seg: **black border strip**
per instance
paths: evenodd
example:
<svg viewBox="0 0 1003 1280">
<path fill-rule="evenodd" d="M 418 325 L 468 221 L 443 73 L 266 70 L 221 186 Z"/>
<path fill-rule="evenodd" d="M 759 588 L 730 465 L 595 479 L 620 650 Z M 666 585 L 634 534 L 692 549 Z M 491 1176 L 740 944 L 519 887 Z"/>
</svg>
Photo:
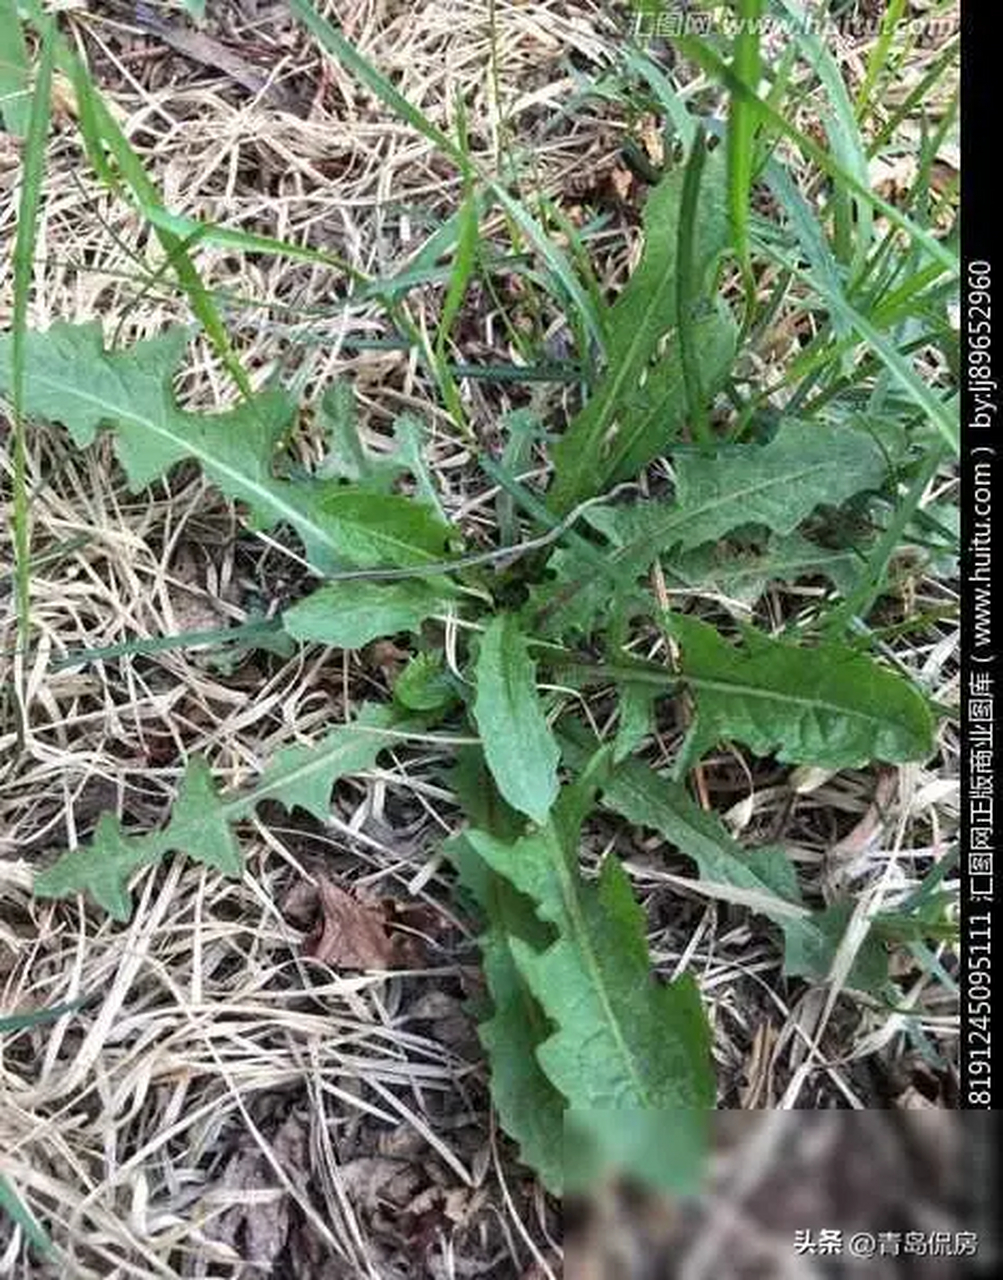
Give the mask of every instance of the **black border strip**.
<svg viewBox="0 0 1003 1280">
<path fill-rule="evenodd" d="M 993 993 L 992 948 L 998 933 L 998 878 L 995 874 L 995 808 L 998 804 L 999 713 L 998 685 L 1003 671 L 991 610 L 993 591 L 993 544 L 998 435 L 1003 382 L 1003 295 L 992 235 L 1001 213 L 994 187 L 996 147 L 985 150 L 995 130 L 998 41 L 992 24 L 993 6 L 965 0 L 962 4 L 962 269 L 960 306 L 961 376 L 961 756 L 960 874 L 961 878 L 961 1021 L 959 1106 L 969 1110 L 991 1110 L 999 1106 L 999 1086 L 992 1070 Z"/>
</svg>

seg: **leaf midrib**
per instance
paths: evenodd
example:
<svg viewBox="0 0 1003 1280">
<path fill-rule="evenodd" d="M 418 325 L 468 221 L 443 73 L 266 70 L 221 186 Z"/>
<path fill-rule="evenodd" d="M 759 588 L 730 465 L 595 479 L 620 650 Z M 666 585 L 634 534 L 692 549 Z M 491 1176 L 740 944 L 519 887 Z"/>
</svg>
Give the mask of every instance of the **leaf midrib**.
<svg viewBox="0 0 1003 1280">
<path fill-rule="evenodd" d="M 613 553 L 612 560 L 629 560 L 632 553 L 671 533 L 676 526 L 693 523 L 718 509 L 740 502 L 752 496 L 758 496 L 779 485 L 787 485 L 811 478 L 817 473 L 832 468 L 832 458 L 816 462 L 798 471 L 785 473 L 741 489 L 731 490 L 724 494 L 719 494 L 694 510 L 678 503 L 662 522 Z M 712 539 L 703 537 L 695 546 Z M 744 522 L 736 518 L 736 524 Z"/>
<path fill-rule="evenodd" d="M 814 711 L 824 711 L 843 718 L 854 717 L 879 725 L 886 725 L 893 721 L 904 726 L 907 722 L 887 714 L 872 713 L 842 704 L 834 704 L 826 700 L 782 692 L 772 687 L 752 686 L 683 673 L 680 679 L 694 688 L 720 692 L 730 696 L 787 702 Z"/>
<path fill-rule="evenodd" d="M 546 841 L 548 852 L 553 861 L 564 909 L 571 927 L 570 932 L 582 956 L 616 1046 L 638 1098 L 643 1100 L 641 1105 L 653 1106 L 647 1087 L 636 1069 L 633 1055 L 608 995 L 589 930 L 575 891 L 577 883 L 564 855 L 560 840 L 551 822 Z"/>
<path fill-rule="evenodd" d="M 344 728 L 353 731 L 351 739 L 333 744 L 330 748 L 308 758 L 301 764 L 266 781 L 259 780 L 251 790 L 222 803 L 221 811 L 228 820 L 236 820 L 263 800 L 274 796 L 276 792 L 294 788 L 301 782 L 325 771 L 337 769 L 340 757 L 359 748 L 363 739 L 384 737 L 382 730 L 390 726 L 350 725 Z M 332 775 L 331 786 L 337 781 L 338 777 Z M 290 750 L 298 749 L 294 745 Z"/>
<path fill-rule="evenodd" d="M 276 520 L 285 520 L 303 534 L 323 545 L 336 555 L 344 555 L 344 551 L 328 529 L 318 524 L 305 513 L 303 508 L 285 500 L 272 486 L 256 479 L 226 463 L 185 436 L 172 431 L 169 424 L 161 423 L 155 418 L 133 412 L 117 403 L 104 400 L 79 387 L 44 373 L 33 373 L 32 380 L 43 385 L 53 392 L 72 397 L 89 406 L 102 418 L 126 422 L 150 431 L 161 439 L 183 447 L 187 456 L 197 460 L 203 468 L 210 467 L 233 483 L 260 496 L 259 502 L 276 513 Z M 390 535 L 374 526 L 361 524 L 336 515 L 334 519 L 359 528 L 365 535 L 386 546 L 391 553 L 398 551 L 427 560 L 434 559 L 432 553 L 423 548 Z M 183 420 L 186 416 L 182 410 L 176 410 L 177 417 Z"/>
</svg>

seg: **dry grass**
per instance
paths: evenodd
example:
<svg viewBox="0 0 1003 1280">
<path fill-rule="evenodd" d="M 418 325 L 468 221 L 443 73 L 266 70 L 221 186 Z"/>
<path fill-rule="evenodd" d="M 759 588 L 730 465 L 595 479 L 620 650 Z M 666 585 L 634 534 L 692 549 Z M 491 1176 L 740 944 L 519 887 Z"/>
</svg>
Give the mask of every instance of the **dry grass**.
<svg viewBox="0 0 1003 1280">
<path fill-rule="evenodd" d="M 212 490 L 185 469 L 147 494 L 129 495 L 105 445 L 77 453 L 58 429 L 31 431 L 34 659 L 26 676 L 32 714 L 25 750 L 17 752 L 12 722 L 0 723 L 0 1013 L 75 1005 L 52 1023 L 0 1038 L 0 1168 L 49 1227 L 59 1251 L 50 1262 L 27 1261 L 19 1233 L 0 1227 L 0 1275 L 48 1277 L 553 1277 L 561 1262 L 556 1214 L 492 1128 L 478 1048 L 461 1000 L 477 992 L 476 951 L 454 913 L 437 845 L 458 820 L 432 751 L 414 750 L 338 789 L 329 823 L 307 827 L 277 810 L 245 828 L 245 878 L 233 884 L 179 860 L 139 881 L 133 922 L 123 930 L 84 908 L 33 900 L 30 874 L 46 850 L 83 841 L 104 808 L 149 827 L 163 819 L 188 756 L 201 752 L 226 785 L 252 779 L 279 747 L 310 739 L 386 687 L 394 651 L 246 655 L 228 672 L 194 649 L 58 669 L 53 661 L 75 651 L 240 621 L 296 592 L 302 570 L 277 547 L 252 537 Z M 460 186 L 446 164 L 306 42 L 280 7 L 246 1 L 218 6 L 217 36 L 241 47 L 268 84 L 257 94 L 133 26 L 126 5 L 63 6 L 68 24 L 172 210 L 337 253 L 367 275 L 392 275 L 457 203 Z M 722 1105 L 748 1108 L 874 1105 L 876 1069 L 889 1099 L 914 1091 L 943 1103 L 945 1082 L 897 1039 L 903 1019 L 840 994 L 780 980 L 778 943 L 746 908 L 704 893 L 685 870 L 632 839 L 623 852 L 652 920 L 652 950 L 667 973 L 686 968 L 698 975 L 714 1023 Z M 608 110 L 567 111 L 578 66 L 593 73 L 607 63 L 617 21 L 599 3 L 528 0 L 489 7 L 469 0 L 430 0 L 419 8 L 384 0 L 326 5 L 360 49 L 436 124 L 448 124 L 448 103 L 465 95 L 474 151 L 487 165 L 530 164 L 534 183 L 574 202 L 575 179 L 605 162 L 616 144 Z M 364 424 L 375 440 L 402 408 L 417 410 L 430 428 L 429 456 L 450 516 L 476 531 L 488 495 L 471 487 L 468 453 L 409 353 L 364 346 L 392 334 L 380 305 L 339 305 L 337 273 L 289 259 L 202 246 L 197 259 L 257 386 L 278 368 L 298 377 L 308 398 L 336 377 L 352 379 Z M 746 777 L 733 759 L 707 764 L 705 774 L 737 828 L 782 840 L 825 899 L 851 885 L 863 918 L 916 886 L 919 860 L 944 847 L 955 825 L 955 743 L 945 731 L 938 772 L 843 775 L 804 787 Z M 31 323 L 98 318 L 123 344 L 188 318 L 184 302 L 150 279 L 163 255 L 145 222 L 91 180 L 74 138 L 72 98 L 63 91 L 61 123 L 50 145 Z M 389 975 L 347 976 L 303 958 L 308 927 L 289 906 L 294 888 L 323 874 L 392 902 L 396 922 L 416 939 L 421 963 Z M 940 983 L 917 967 L 905 989 L 925 1035 L 951 1058 L 955 1008 Z M 955 701 L 956 638 L 946 635 L 894 654 L 941 701 Z M 195 341 L 181 391 L 193 404 L 224 406 L 234 394 L 205 345 Z M 475 383 L 463 389 L 472 426 L 486 439 L 513 398 Z M 471 315 L 468 354 L 512 354 L 488 304 Z M 603 279 L 613 285 L 629 261 L 629 225 L 598 241 Z M 16 155 L 0 146 L 0 237 L 12 234 Z M 0 581 L 0 648 L 10 651 L 15 632 L 9 580 Z M 408 301 L 417 328 L 433 329 L 437 294 L 429 289 Z M 9 324 L 10 264 L 0 261 L 0 323 Z"/>
</svg>

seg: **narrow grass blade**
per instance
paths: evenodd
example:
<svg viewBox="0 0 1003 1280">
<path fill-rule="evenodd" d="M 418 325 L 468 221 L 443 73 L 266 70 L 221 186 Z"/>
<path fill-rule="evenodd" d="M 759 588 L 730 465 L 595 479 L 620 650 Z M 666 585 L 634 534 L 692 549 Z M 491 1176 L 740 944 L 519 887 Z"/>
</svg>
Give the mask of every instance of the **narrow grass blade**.
<svg viewBox="0 0 1003 1280">
<path fill-rule="evenodd" d="M 502 183 L 491 182 L 491 190 L 495 198 L 537 251 L 576 308 L 580 319 L 599 350 L 604 350 L 606 343 L 606 327 L 603 319 L 563 253 L 525 206 L 521 200 L 511 195 Z"/>
<path fill-rule="evenodd" d="M 99 175 L 117 191 L 120 183 L 102 154 L 106 147 L 118 167 L 119 174 L 130 190 L 141 212 L 152 222 L 152 214 L 164 207 L 155 185 L 147 174 L 142 162 L 106 105 L 83 62 L 57 32 L 54 36 L 56 66 L 72 81 L 79 109 L 82 133 L 87 143 L 87 151 Z M 184 241 L 175 234 L 155 225 L 158 238 L 176 272 L 179 283 L 218 356 L 243 396 L 250 401 L 253 395 L 251 384 L 234 350 L 226 327 L 188 252 Z M 38 0 L 21 0 L 35 29 L 43 33 L 48 20 Z"/>
<path fill-rule="evenodd" d="M 878 355 L 884 365 L 918 408 L 922 411 L 936 428 L 953 453 L 957 453 L 960 446 L 960 425 L 956 395 L 946 398 L 938 395 L 925 379 L 918 374 L 908 359 L 880 329 L 840 291 L 832 291 L 812 273 L 803 271 L 784 255 L 774 254 L 775 258 L 798 277 L 805 280 L 820 292 L 834 313 Z"/>
<path fill-rule="evenodd" d="M 23 1030 L 29 1030 L 55 1022 L 68 1013 L 76 1012 L 87 1003 L 88 997 L 82 997 L 75 1000 L 21 1014 L 15 1014 L 0 1016 L 0 1035 L 9 1034 Z"/>
<path fill-rule="evenodd" d="M 624 58 L 627 69 L 646 81 L 665 110 L 683 145 L 687 150 L 691 147 L 696 134 L 697 122 L 685 101 L 676 90 L 662 69 L 642 50 L 629 49 Z"/>
<path fill-rule="evenodd" d="M 871 98 L 879 77 L 886 64 L 896 29 L 899 25 L 906 6 L 906 0 L 889 0 L 887 11 L 883 16 L 877 39 L 872 47 L 868 56 L 866 71 L 856 97 L 856 108 L 858 119 L 862 120 L 865 114 L 871 108 Z"/>
<path fill-rule="evenodd" d="M 755 142 L 758 118 L 754 107 L 746 97 L 733 95 L 729 108 L 727 143 L 728 171 L 728 200 L 733 246 L 740 265 L 746 292 L 746 314 L 751 316 L 755 303 L 755 283 L 752 272 L 749 232 L 750 200 L 755 158 Z M 748 87 L 752 95 L 757 96 L 760 76 L 760 42 L 759 27 L 763 0 L 740 0 L 738 7 L 739 28 L 734 45 L 733 71 Z"/>
<path fill-rule="evenodd" d="M 107 646 L 74 650 L 50 663 L 50 669 L 56 671 L 100 661 L 108 661 L 121 657 L 148 655 L 207 645 L 225 645 L 238 640 L 247 645 L 261 642 L 263 646 L 270 637 L 277 637 L 282 631 L 281 619 L 258 619 L 231 627 L 223 627 L 201 631 L 182 632 L 144 639 L 138 638 Z"/>
<path fill-rule="evenodd" d="M 697 232 L 698 200 L 706 153 L 706 140 L 702 127 L 697 133 L 686 164 L 679 214 L 677 248 L 676 300 L 677 335 L 679 344 L 688 418 L 695 438 L 701 445 L 710 446 L 711 438 L 708 410 L 704 397 L 699 356 L 695 339 L 695 309 L 697 305 L 700 275 L 697 259 Z"/>
<path fill-rule="evenodd" d="M 17 11 L 17 0 L 0 0 L 0 120 L 8 133 L 18 138 L 25 138 L 28 132 L 31 109 L 30 104 L 30 71 L 27 49 Z"/>
<path fill-rule="evenodd" d="M 456 249 L 433 350 L 438 382 L 453 420 L 464 435 L 472 437 L 458 389 L 447 359 L 447 349 L 453 326 L 460 311 L 477 260 L 478 226 L 477 200 L 472 183 L 468 178 L 464 197 L 460 210 Z"/>
<path fill-rule="evenodd" d="M 254 393 L 249 379 L 234 349 L 226 326 L 188 251 L 190 245 L 175 233 L 158 224 L 158 214 L 163 208 L 159 193 L 146 172 L 141 160 L 100 96 L 82 62 L 73 55 L 70 65 L 70 71 L 78 101 L 87 101 L 89 114 L 144 215 L 152 224 L 194 312 L 222 363 L 245 399 L 251 401 Z"/>
<path fill-rule="evenodd" d="M 842 170 L 852 178 L 856 189 L 870 190 L 870 180 L 866 153 L 859 129 L 855 110 L 846 87 L 841 69 L 830 51 L 817 35 L 805 29 L 801 7 L 790 0 L 781 0 L 791 18 L 797 44 L 825 89 L 831 109 L 821 116 L 829 142 L 829 153 Z M 835 242 L 837 257 L 851 265 L 851 278 L 857 275 L 866 261 L 873 233 L 873 215 L 870 200 L 851 202 L 849 191 L 838 180 L 833 187 L 832 198 L 835 215 Z"/>
<path fill-rule="evenodd" d="M 882 589 L 890 559 L 901 542 L 905 531 L 916 511 L 929 483 L 936 474 L 942 460 L 941 450 L 933 450 L 925 461 L 905 497 L 899 499 L 887 528 L 878 540 L 871 553 L 857 587 L 840 606 L 831 612 L 825 622 L 824 632 L 835 639 L 848 625 L 854 617 L 864 617 Z"/>
<path fill-rule="evenodd" d="M 43 26 L 41 51 L 31 101 L 23 163 L 21 191 L 14 251 L 14 299 L 11 341 L 11 396 L 14 431 L 14 462 L 13 515 L 18 642 L 23 652 L 27 650 L 30 637 L 30 518 L 27 484 L 26 402 L 28 306 L 32 283 L 38 220 L 41 208 L 46 149 L 50 118 L 51 90 L 54 61 L 54 29 L 50 21 Z"/>
<path fill-rule="evenodd" d="M 606 487 L 613 469 L 620 471 L 622 440 L 629 435 L 636 444 L 637 394 L 645 381 L 658 378 L 660 343 L 678 323 L 679 267 L 683 194 L 687 171 L 668 173 L 648 197 L 643 214 L 645 241 L 641 259 L 607 316 L 606 370 L 593 395 L 572 420 L 554 451 L 555 479 L 548 496 L 548 506 L 560 515 Z M 704 177 L 697 189 L 697 213 L 688 215 L 684 239 L 691 245 L 687 296 L 692 298 L 707 285 L 719 257 L 727 246 L 726 171 L 716 152 L 695 164 L 702 166 Z M 660 440 L 663 448 L 670 442 L 668 430 Z"/>
<path fill-rule="evenodd" d="M 44 1229 L 39 1225 L 13 1186 L 4 1176 L 0 1174 L 0 1210 L 7 1214 L 10 1218 L 22 1231 L 25 1237 L 35 1249 L 44 1254 L 50 1254 L 53 1249 L 52 1243 Z"/>
<path fill-rule="evenodd" d="M 391 82 L 365 59 L 335 26 L 320 14 L 310 0 L 290 0 L 290 8 L 326 51 L 343 63 L 375 96 L 455 163 L 463 174 L 471 173 L 470 160 L 456 144 L 393 86 Z"/>
<path fill-rule="evenodd" d="M 782 114 L 754 95 L 708 43 L 698 37 L 686 35 L 675 38 L 681 52 L 731 91 L 733 95 L 742 96 L 751 103 L 763 121 L 792 142 L 824 172 L 885 216 L 889 222 L 920 244 L 949 271 L 958 273 L 957 255 L 893 204 L 885 200 L 850 172 L 823 148 L 795 126 Z"/>
<path fill-rule="evenodd" d="M 144 214 L 154 226 L 169 233 L 185 243 L 188 248 L 202 242 L 247 253 L 275 256 L 336 269 L 363 286 L 376 285 L 367 276 L 338 255 L 283 239 L 226 227 L 174 213 L 158 204 L 144 208 Z"/>
<path fill-rule="evenodd" d="M 932 91 L 944 73 L 958 64 L 958 40 L 948 41 L 943 51 L 922 77 L 888 116 L 868 145 L 868 158 L 873 157 L 882 151 L 904 120 L 908 119 L 918 106 L 928 100 Z"/>
<path fill-rule="evenodd" d="M 444 356 L 447 343 L 460 309 L 476 264 L 478 236 L 478 219 L 477 202 L 473 189 L 468 187 L 460 211 L 456 250 L 448 287 L 442 310 L 436 342 L 436 348 L 440 356 Z"/>
</svg>

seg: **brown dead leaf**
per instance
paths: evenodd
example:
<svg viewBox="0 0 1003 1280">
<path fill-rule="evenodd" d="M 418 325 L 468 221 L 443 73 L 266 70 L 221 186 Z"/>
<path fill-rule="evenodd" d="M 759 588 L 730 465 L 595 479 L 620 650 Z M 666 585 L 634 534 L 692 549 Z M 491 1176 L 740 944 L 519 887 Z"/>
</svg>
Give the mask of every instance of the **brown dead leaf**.
<svg viewBox="0 0 1003 1280">
<path fill-rule="evenodd" d="M 426 1151 L 428 1144 L 423 1135 L 411 1125 L 403 1124 L 391 1129 L 380 1129 L 376 1136 L 376 1151 L 379 1155 L 393 1159 L 414 1161 Z"/>
<path fill-rule="evenodd" d="M 381 1202 L 388 1202 L 402 1209 L 413 1197 L 422 1174 L 418 1166 L 404 1161 L 382 1157 L 361 1157 L 344 1163 L 339 1170 L 339 1177 L 347 1196 L 353 1203 L 374 1210 Z"/>
<path fill-rule="evenodd" d="M 318 919 L 319 911 L 319 897 L 316 885 L 310 879 L 300 878 L 295 881 L 282 897 L 280 907 L 283 917 L 296 928 L 302 930 L 310 930 Z"/>
<path fill-rule="evenodd" d="M 930 181 L 931 187 L 938 195 L 942 194 L 950 184 L 956 181 L 958 177 L 958 171 L 955 167 L 937 160 L 931 166 Z"/>
<path fill-rule="evenodd" d="M 630 170 L 622 166 L 616 166 L 610 171 L 609 181 L 615 195 L 622 202 L 626 202 L 630 195 L 633 184 L 633 176 Z"/>
<path fill-rule="evenodd" d="M 213 1239 L 238 1251 L 244 1261 L 271 1268 L 286 1244 L 290 1229 L 290 1199 L 260 1148 L 249 1141 L 227 1163 L 217 1194 L 233 1204 L 216 1218 L 211 1234 Z M 293 1177 L 307 1165 L 308 1136 L 299 1118 L 291 1115 L 283 1123 L 275 1135 L 272 1145 L 273 1154 L 280 1165 Z"/>
<path fill-rule="evenodd" d="M 321 913 L 320 927 L 305 944 L 304 954 L 335 968 L 371 969 L 382 970 L 391 967 L 395 958 L 394 940 L 388 935 L 385 913 L 379 908 L 366 905 L 322 875 L 317 884 Z"/>
<path fill-rule="evenodd" d="M 411 656 L 409 652 L 394 644 L 391 640 L 382 639 L 374 641 L 369 647 L 368 654 L 372 664 L 388 682 L 393 683 Z"/>
<path fill-rule="evenodd" d="M 442 1209 L 444 1217 L 450 1222 L 458 1226 L 463 1226 L 469 1222 L 483 1205 L 487 1198 L 485 1191 L 476 1191 L 463 1187 L 457 1187 L 445 1192 Z"/>
<path fill-rule="evenodd" d="M 655 168 L 661 169 L 665 163 L 664 135 L 657 118 L 651 115 L 646 115 L 642 119 L 640 127 L 640 138 L 645 152 Z"/>
</svg>

